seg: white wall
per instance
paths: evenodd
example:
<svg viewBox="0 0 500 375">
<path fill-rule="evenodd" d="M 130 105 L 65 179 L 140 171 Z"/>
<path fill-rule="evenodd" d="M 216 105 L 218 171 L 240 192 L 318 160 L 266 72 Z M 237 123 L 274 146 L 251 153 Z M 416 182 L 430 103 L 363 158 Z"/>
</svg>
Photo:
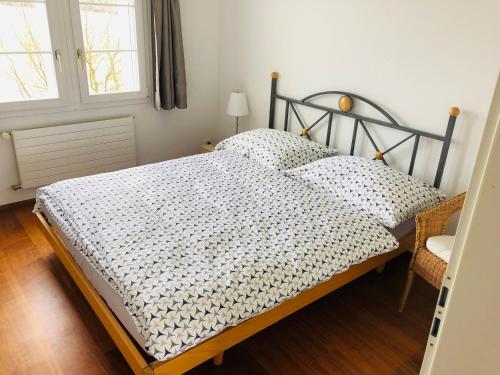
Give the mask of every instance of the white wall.
<svg viewBox="0 0 500 375">
<path fill-rule="evenodd" d="M 96 109 L 83 111 L 79 110 L 39 115 L 5 118 L 0 117 L 0 130 L 20 129 L 90 119 L 111 117 L 117 115 L 134 114 L 136 118 L 136 138 L 139 163 L 144 164 L 196 153 L 204 139 L 214 137 L 217 131 L 218 44 L 218 0 L 203 1 L 193 0 L 181 0 L 184 44 L 188 84 L 188 109 L 165 112 L 157 112 L 150 103 Z M 0 140 L 0 205 L 33 197 L 33 190 L 11 191 L 10 186 L 18 183 L 12 148 L 10 143 Z"/>
<path fill-rule="evenodd" d="M 224 138 L 234 131 L 234 120 L 224 114 L 229 92 L 235 88 L 248 92 L 251 115 L 241 120 L 242 130 L 267 126 L 269 99 L 270 72 L 274 70 L 281 72 L 279 91 L 296 97 L 326 89 L 342 89 L 355 92 L 376 101 L 402 122 L 410 126 L 440 133 L 444 132 L 450 106 L 457 105 L 462 108 L 442 187 L 452 194 L 466 189 L 477 151 L 500 60 L 500 25 L 494 17 L 500 10 L 496 0 L 466 1 L 434 1 L 406 2 L 385 0 L 381 2 L 324 0 L 307 1 L 293 0 L 183 0 L 181 4 L 189 91 L 189 109 L 157 113 L 149 103 L 136 105 L 11 118 L 0 118 L 0 130 L 15 129 L 133 113 L 136 117 L 138 159 L 141 164 L 195 153 L 205 138 Z M 10 185 L 18 183 L 11 145 L 0 141 L 0 205 L 33 197 L 33 191 L 10 191 Z M 428 167 L 435 163 L 439 150 L 424 143 L 417 165 L 416 175 L 430 181 L 435 169 Z M 345 151 L 348 127 L 342 126 L 336 136 L 335 145 Z M 378 138 L 382 145 L 390 146 L 389 138 Z M 397 165 L 404 165 L 402 158 Z"/>
<path fill-rule="evenodd" d="M 461 106 L 462 114 L 459 118 L 442 185 L 447 192 L 456 193 L 466 189 L 480 141 L 500 62 L 499 23 L 500 4 L 497 0 L 467 1 L 404 1 L 393 0 L 375 1 L 355 0 L 347 2 L 338 0 L 221 0 L 220 32 L 219 139 L 234 133 L 233 119 L 224 114 L 229 92 L 234 89 L 245 90 L 248 95 L 251 115 L 241 120 L 242 130 L 267 126 L 269 102 L 270 74 L 274 70 L 281 73 L 278 92 L 299 97 L 321 90 L 336 89 L 351 91 L 367 97 L 379 104 L 408 126 L 443 134 L 448 120 L 448 109 L 454 105 Z M 426 144 L 417 162 L 416 175 L 432 182 L 439 150 Z M 336 146 L 348 151 L 345 131 L 338 135 Z M 389 137 L 395 138 L 384 133 L 381 143 L 390 147 Z"/>
</svg>

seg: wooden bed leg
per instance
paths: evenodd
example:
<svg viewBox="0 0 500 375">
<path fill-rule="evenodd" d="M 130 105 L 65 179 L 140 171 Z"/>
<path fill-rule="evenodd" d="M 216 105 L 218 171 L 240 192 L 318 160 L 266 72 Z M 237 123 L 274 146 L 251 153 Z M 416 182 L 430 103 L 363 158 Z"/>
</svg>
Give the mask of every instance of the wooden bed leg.
<svg viewBox="0 0 500 375">
<path fill-rule="evenodd" d="M 379 274 L 382 274 L 385 268 L 386 263 L 383 263 L 383 264 L 379 266 L 376 268 L 376 272 Z"/>
<path fill-rule="evenodd" d="M 223 362 L 223 360 L 224 352 L 222 352 L 212 358 L 212 361 L 215 366 L 221 366 Z"/>
</svg>

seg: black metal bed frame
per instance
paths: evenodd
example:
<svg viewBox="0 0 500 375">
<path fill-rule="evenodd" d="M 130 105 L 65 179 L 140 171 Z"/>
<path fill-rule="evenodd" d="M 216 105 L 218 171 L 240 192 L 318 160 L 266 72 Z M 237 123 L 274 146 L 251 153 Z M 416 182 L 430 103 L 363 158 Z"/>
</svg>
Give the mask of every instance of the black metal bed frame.
<svg viewBox="0 0 500 375">
<path fill-rule="evenodd" d="M 326 91 L 313 94 L 301 99 L 294 99 L 277 93 L 277 82 L 279 75 L 275 71 L 272 75 L 269 120 L 269 128 L 275 128 L 275 120 L 276 100 L 284 100 L 286 104 L 285 111 L 284 130 L 289 131 L 290 109 L 297 119 L 302 129 L 302 135 L 310 139 L 309 131 L 317 125 L 328 116 L 327 134 L 325 144 L 329 147 L 334 114 L 354 119 L 354 127 L 351 140 L 350 156 L 354 154 L 358 130 L 361 127 L 376 152 L 375 158 L 388 165 L 383 156 L 414 137 L 414 141 L 408 174 L 413 174 L 416 157 L 421 137 L 432 139 L 443 143 L 434 182 L 434 187 L 439 188 L 447 158 L 457 117 L 460 112 L 459 108 L 453 106 L 449 111 L 449 118 L 445 135 L 443 136 L 400 125 L 394 118 L 379 106 L 366 98 L 352 93 L 341 91 Z M 379 148 L 368 129 L 366 123 L 387 127 L 410 134 L 399 142 L 383 151 Z M 355 99 L 364 102 L 382 114 L 387 120 L 376 119 L 351 112 Z M 307 125 L 301 118 L 296 110 L 297 105 L 319 110 L 325 112 L 311 125 Z M 340 95 L 339 109 L 316 104 L 310 101 L 325 95 Z"/>
</svg>

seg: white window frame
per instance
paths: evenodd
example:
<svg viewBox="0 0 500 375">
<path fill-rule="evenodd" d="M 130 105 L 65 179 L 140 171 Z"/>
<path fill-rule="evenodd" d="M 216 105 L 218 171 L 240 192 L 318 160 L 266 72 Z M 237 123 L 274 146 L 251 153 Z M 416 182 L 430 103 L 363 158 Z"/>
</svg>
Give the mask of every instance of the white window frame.
<svg viewBox="0 0 500 375">
<path fill-rule="evenodd" d="M 149 94 L 147 82 L 146 63 L 145 54 L 146 56 L 144 25 L 144 0 L 135 0 L 135 12 L 137 36 L 138 61 L 139 79 L 140 87 L 139 91 L 120 93 L 111 93 L 95 95 L 90 95 L 88 88 L 87 70 L 85 61 L 79 60 L 83 57 L 77 55 L 77 50 L 84 51 L 84 42 L 80 15 L 79 0 L 69 0 L 74 40 L 73 44 L 75 52 L 75 57 L 77 64 L 78 77 L 81 101 L 83 103 L 96 103 L 124 101 L 134 99 L 142 99 L 147 98 Z M 88 0 L 87 3 L 92 3 L 92 0 Z"/>
<path fill-rule="evenodd" d="M 150 0 L 136 0 L 137 43 L 139 66 L 140 91 L 129 93 L 114 93 L 90 96 L 88 95 L 87 80 L 86 75 L 81 76 L 81 65 L 77 58 L 77 49 L 74 34 L 75 30 L 82 34 L 81 28 L 78 2 L 74 7 L 73 0 L 46 0 L 47 12 L 51 42 L 53 51 L 60 50 L 62 69 L 61 73 L 58 62 L 54 61 L 59 94 L 59 98 L 0 103 L 0 119 L 49 114 L 113 107 L 151 103 L 150 83 L 152 78 L 151 73 L 151 48 L 145 28 L 149 26 L 149 10 L 147 6 Z M 74 24 L 73 8 L 77 11 L 78 25 Z M 28 0 L 10 0 L 12 1 L 23 2 Z"/>
<path fill-rule="evenodd" d="M 34 109 L 60 107 L 68 104 L 72 98 L 71 87 L 71 81 L 65 77 L 70 68 L 69 65 L 69 58 L 64 26 L 60 21 L 64 19 L 64 13 L 60 6 L 60 0 L 33 1 L 23 0 L 11 0 L 9 1 L 21 3 L 26 2 L 45 3 L 46 8 L 51 45 L 51 53 L 54 64 L 57 88 L 59 97 L 51 99 L 26 100 L 0 103 L 0 112 L 29 110 Z"/>
</svg>

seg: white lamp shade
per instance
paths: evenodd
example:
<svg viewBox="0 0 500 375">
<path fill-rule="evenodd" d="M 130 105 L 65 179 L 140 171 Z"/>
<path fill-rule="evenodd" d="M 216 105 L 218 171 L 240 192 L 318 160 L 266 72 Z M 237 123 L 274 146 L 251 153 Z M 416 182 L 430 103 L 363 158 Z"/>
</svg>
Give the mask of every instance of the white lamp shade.
<svg viewBox="0 0 500 375">
<path fill-rule="evenodd" d="M 248 115 L 249 113 L 246 96 L 244 92 L 232 92 L 230 95 L 227 110 L 227 114 L 231 116 L 236 116 L 240 117 Z"/>
</svg>

